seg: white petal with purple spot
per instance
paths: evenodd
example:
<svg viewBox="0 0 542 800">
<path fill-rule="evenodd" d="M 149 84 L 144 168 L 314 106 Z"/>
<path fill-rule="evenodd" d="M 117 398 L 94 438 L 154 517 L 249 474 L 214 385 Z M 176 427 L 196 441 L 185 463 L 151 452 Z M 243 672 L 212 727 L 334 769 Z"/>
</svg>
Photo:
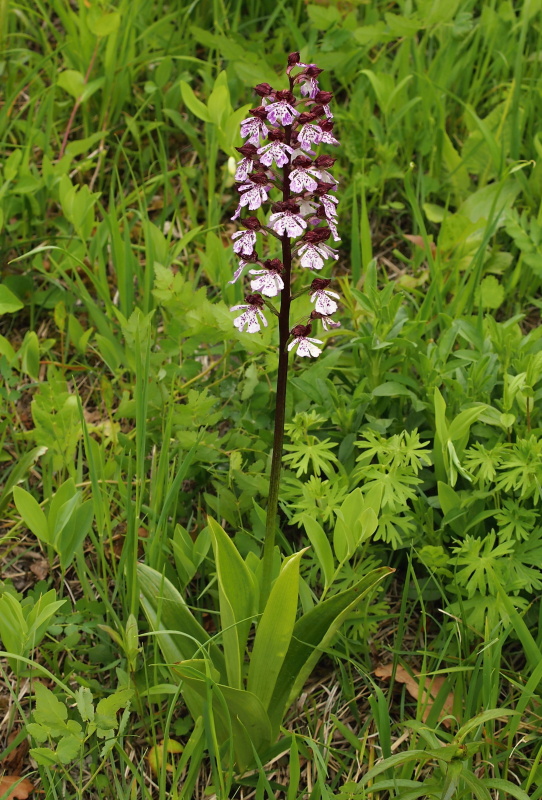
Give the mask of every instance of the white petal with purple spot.
<svg viewBox="0 0 542 800">
<path fill-rule="evenodd" d="M 250 270 L 250 274 L 260 276 L 251 281 L 251 287 L 253 291 L 257 291 L 268 297 L 276 297 L 284 287 L 283 279 L 276 271 L 264 269 L 265 270 Z"/>
<path fill-rule="evenodd" d="M 339 298 L 339 295 L 333 291 L 320 289 L 314 292 L 311 297 L 311 302 L 316 302 L 315 309 L 317 312 L 328 316 L 334 313 L 338 308 L 337 304 L 333 298 Z"/>
<path fill-rule="evenodd" d="M 238 231 L 232 234 L 232 239 L 239 241 L 234 241 L 233 248 L 234 252 L 240 254 L 248 256 L 252 254 L 256 240 L 256 233 L 253 231 Z"/>
<path fill-rule="evenodd" d="M 297 345 L 297 354 L 302 357 L 316 357 L 321 353 L 321 349 L 315 345 L 322 344 L 322 341 L 313 338 L 300 336 L 295 338 L 288 346 L 288 350 L 292 350 L 293 347 Z"/>
<path fill-rule="evenodd" d="M 246 326 L 248 333 L 254 333 L 261 330 L 260 319 L 264 326 L 267 326 L 267 322 L 261 310 L 258 306 L 244 304 L 233 306 L 230 310 L 231 311 L 246 309 L 243 313 L 234 320 L 234 325 L 242 332 Z"/>
</svg>

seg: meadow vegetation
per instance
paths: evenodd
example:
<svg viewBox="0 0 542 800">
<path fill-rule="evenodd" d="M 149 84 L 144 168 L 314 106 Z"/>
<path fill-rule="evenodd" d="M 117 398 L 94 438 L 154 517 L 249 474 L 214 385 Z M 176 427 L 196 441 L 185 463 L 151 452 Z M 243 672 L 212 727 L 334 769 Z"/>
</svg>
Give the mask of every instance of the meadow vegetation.
<svg viewBox="0 0 542 800">
<path fill-rule="evenodd" d="M 542 798 L 542 326 L 541 0 L 374 0 L 155 0 L 0 0 L 0 257 L 0 641 L 0 796 L 57 800 L 249 798 L 256 800 L 497 800 Z M 319 84 L 335 94 L 341 242 L 333 280 L 341 295 L 341 328 L 324 333 L 325 349 L 317 360 L 294 359 L 290 368 L 284 465 L 280 490 L 274 587 L 261 614 L 260 592 L 278 352 L 276 319 L 258 336 L 236 331 L 229 308 L 244 301 L 241 284 L 228 284 L 238 260 L 231 248 L 239 124 L 256 103 L 251 87 L 260 82 L 283 86 L 285 57 L 293 50 L 325 69 Z"/>
</svg>

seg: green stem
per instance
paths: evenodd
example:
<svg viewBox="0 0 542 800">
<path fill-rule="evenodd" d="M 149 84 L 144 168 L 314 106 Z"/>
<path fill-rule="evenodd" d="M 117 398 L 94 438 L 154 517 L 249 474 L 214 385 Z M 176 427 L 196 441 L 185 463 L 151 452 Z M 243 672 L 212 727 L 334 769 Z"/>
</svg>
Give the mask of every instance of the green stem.
<svg viewBox="0 0 542 800">
<path fill-rule="evenodd" d="M 284 290 L 281 295 L 279 321 L 279 357 L 277 378 L 273 444 L 263 556 L 262 581 L 260 600 L 260 610 L 263 611 L 270 593 L 273 576 L 273 559 L 275 543 L 275 535 L 281 472 L 284 434 L 288 370 L 288 353 L 287 346 L 290 334 L 291 277 L 292 261 L 292 248 L 289 236 L 285 233 L 281 236 Z M 290 195 L 289 179 L 290 165 L 288 162 L 283 168 L 283 201 L 289 200 Z M 291 126 L 285 126 L 286 144 L 290 145 L 291 133 Z"/>
</svg>

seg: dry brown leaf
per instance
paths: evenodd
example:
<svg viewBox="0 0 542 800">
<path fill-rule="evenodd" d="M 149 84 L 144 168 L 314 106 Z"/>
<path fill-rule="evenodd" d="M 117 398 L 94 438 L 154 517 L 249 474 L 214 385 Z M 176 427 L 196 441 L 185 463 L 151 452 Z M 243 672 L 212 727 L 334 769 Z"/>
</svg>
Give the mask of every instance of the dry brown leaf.
<svg viewBox="0 0 542 800">
<path fill-rule="evenodd" d="M 418 235 L 414 235 L 404 234 L 405 238 L 415 245 L 425 250 L 425 243 L 423 237 Z M 431 253 L 434 259 L 437 250 L 435 242 L 429 242 Z"/>
<path fill-rule="evenodd" d="M 32 573 L 40 580 L 45 580 L 48 575 L 50 570 L 50 566 L 48 560 L 44 558 L 38 558 L 40 559 L 35 559 L 29 568 Z"/>
<path fill-rule="evenodd" d="M 432 677 L 426 676 L 422 678 L 419 672 L 413 669 L 414 676 L 399 664 L 396 669 L 394 678 L 397 682 L 405 684 L 407 690 L 412 697 L 417 700 L 421 696 L 423 707 L 422 719 L 425 721 L 429 714 L 433 705 L 433 700 L 438 694 L 446 679 L 444 676 L 440 676 Z M 393 664 L 389 664 L 380 666 L 375 669 L 374 674 L 381 679 L 390 679 L 393 673 Z M 447 715 L 453 713 L 453 693 L 450 693 L 445 700 L 443 706 L 440 716 L 441 718 Z M 442 719 L 443 723 L 446 727 L 450 727 L 450 719 Z M 421 683 L 429 684 L 429 698 L 426 691 Z M 421 677 L 421 681 L 416 679 Z"/>
<path fill-rule="evenodd" d="M 3 766 L 6 771 L 13 775 L 20 775 L 21 772 L 25 763 L 29 748 L 28 739 L 24 738 L 18 746 L 13 749 L 3 760 Z M 8 747 L 18 735 L 20 731 L 18 729 L 14 729 L 8 737 Z"/>
<path fill-rule="evenodd" d="M 5 796 L 5 800 L 27 800 L 34 787 L 28 779 L 13 775 L 5 775 L 0 778 L 0 798 Z M 6 795 L 7 791 L 10 793 Z"/>
</svg>

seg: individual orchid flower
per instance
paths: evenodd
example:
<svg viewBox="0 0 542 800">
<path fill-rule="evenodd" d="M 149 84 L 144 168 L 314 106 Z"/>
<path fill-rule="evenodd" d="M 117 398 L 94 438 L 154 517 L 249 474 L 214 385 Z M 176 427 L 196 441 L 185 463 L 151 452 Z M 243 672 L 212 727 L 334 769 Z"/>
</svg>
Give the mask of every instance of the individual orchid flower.
<svg viewBox="0 0 542 800">
<path fill-rule="evenodd" d="M 327 194 L 325 194 L 320 197 L 320 200 L 324 209 L 326 218 L 328 221 L 337 218 L 337 211 L 336 206 L 339 202 L 337 197 Z"/>
<path fill-rule="evenodd" d="M 324 266 L 324 261 L 329 258 L 338 259 L 338 255 L 334 249 L 323 243 L 319 244 L 313 244 L 306 242 L 299 248 L 298 253 L 301 257 L 300 262 L 301 267 L 310 269 L 321 270 Z"/>
<path fill-rule="evenodd" d="M 312 144 L 318 145 L 322 141 L 324 133 L 320 126 L 307 123 L 302 126 L 298 133 L 297 142 L 302 150 L 310 151 L 312 147 Z"/>
<path fill-rule="evenodd" d="M 238 279 L 247 265 L 252 264 L 261 263 L 258 256 L 254 251 L 252 254 L 244 256 L 245 257 L 241 258 L 238 266 L 232 278 L 228 283 L 233 285 Z"/>
<path fill-rule="evenodd" d="M 330 229 L 332 233 L 334 241 L 339 241 L 342 239 L 341 238 L 338 234 L 337 226 L 336 225 L 334 221 L 328 218 L 327 220 L 328 226 Z"/>
<path fill-rule="evenodd" d="M 250 274 L 259 276 L 251 281 L 251 287 L 253 291 L 258 292 L 267 297 L 275 297 L 284 289 L 284 283 L 281 274 L 284 270 L 282 262 L 278 259 L 271 259 L 263 262 L 265 268 L 262 270 L 249 270 Z"/>
<path fill-rule="evenodd" d="M 251 109 L 252 116 L 246 119 L 241 122 L 241 136 L 247 139 L 247 144 L 251 144 L 255 146 L 259 146 L 260 138 L 265 139 L 268 134 L 268 129 L 264 121 L 266 118 L 266 108 L 262 106 L 255 109 Z"/>
<path fill-rule="evenodd" d="M 299 215 L 299 207 L 293 200 L 288 200 L 274 204 L 275 213 L 271 214 L 269 219 L 273 230 L 280 235 L 286 234 L 291 238 L 295 238 L 301 236 L 308 225 L 304 218 Z"/>
<path fill-rule="evenodd" d="M 292 147 L 283 142 L 277 141 L 272 141 L 272 142 L 259 148 L 257 152 L 260 156 L 260 163 L 270 168 L 274 161 L 278 168 L 281 168 L 290 162 L 290 157 L 294 151 Z"/>
<path fill-rule="evenodd" d="M 313 293 L 311 296 L 311 302 L 315 302 L 315 310 L 320 313 L 326 316 L 330 316 L 337 311 L 338 306 L 334 298 L 339 299 L 339 295 L 327 288 L 331 282 L 330 279 L 315 278 L 312 282 L 310 289 Z"/>
<path fill-rule="evenodd" d="M 313 193 L 317 190 L 320 177 L 320 170 L 314 167 L 312 159 L 302 155 L 295 158 L 292 162 L 293 170 L 289 173 L 290 187 L 293 192 L 300 193 L 305 191 Z"/>
<path fill-rule="evenodd" d="M 248 143 L 236 149 L 244 156 L 238 163 L 235 175 L 235 180 L 239 182 L 244 182 L 252 171 L 258 159 L 256 146 L 252 143 Z"/>
<path fill-rule="evenodd" d="M 266 327 L 268 323 L 262 311 L 264 302 L 260 295 L 254 294 L 246 295 L 246 303 L 233 306 L 230 311 L 244 310 L 234 321 L 234 325 L 242 332 L 246 326 L 248 333 L 252 333 L 259 332 L 261 328 L 260 322 Z"/>
<path fill-rule="evenodd" d="M 238 241 L 234 241 L 233 248 L 234 252 L 241 255 L 252 255 L 256 241 L 256 233 L 253 231 L 247 230 L 249 231 L 238 231 L 232 234 L 232 239 Z"/>
<path fill-rule="evenodd" d="M 324 71 L 315 64 L 309 64 L 307 65 L 302 65 L 306 67 L 299 77 L 300 89 L 301 95 L 306 96 L 313 100 L 319 91 L 319 85 L 317 79 L 318 75 Z"/>
<path fill-rule="evenodd" d="M 238 189 L 241 194 L 239 200 L 239 204 L 232 219 L 235 220 L 239 218 L 242 210 L 246 205 L 251 210 L 257 210 L 268 198 L 268 192 L 270 188 L 270 178 L 264 173 L 252 173 L 245 184 L 240 185 Z"/>
<path fill-rule="evenodd" d="M 313 310 L 310 316 L 310 320 L 320 320 L 322 324 L 323 329 L 326 331 L 331 329 L 335 329 L 341 327 L 341 323 L 332 319 L 332 318 L 314 310 Z"/>
<path fill-rule="evenodd" d="M 337 146 L 339 146 L 339 142 L 333 135 L 333 131 L 334 123 L 328 120 L 324 121 L 326 122 L 321 122 L 319 126 L 321 130 L 321 135 L 320 142 Z"/>
<path fill-rule="evenodd" d="M 307 335 L 313 330 L 310 323 L 306 325 L 298 325 L 293 328 L 290 333 L 294 338 L 292 342 L 288 345 L 288 352 L 297 346 L 297 354 L 301 357 L 316 357 L 321 353 L 321 349 L 316 345 L 324 343 L 320 340 L 311 338 Z"/>
<path fill-rule="evenodd" d="M 283 126 L 291 125 L 300 112 L 291 104 L 295 103 L 295 97 L 289 90 L 275 92 L 275 97 L 276 101 L 266 106 L 267 120 L 272 124 L 279 124 Z"/>
<path fill-rule="evenodd" d="M 341 323 L 332 319 L 331 317 L 325 315 L 321 315 L 320 318 L 323 328 L 326 331 L 332 329 L 341 328 Z"/>
</svg>

